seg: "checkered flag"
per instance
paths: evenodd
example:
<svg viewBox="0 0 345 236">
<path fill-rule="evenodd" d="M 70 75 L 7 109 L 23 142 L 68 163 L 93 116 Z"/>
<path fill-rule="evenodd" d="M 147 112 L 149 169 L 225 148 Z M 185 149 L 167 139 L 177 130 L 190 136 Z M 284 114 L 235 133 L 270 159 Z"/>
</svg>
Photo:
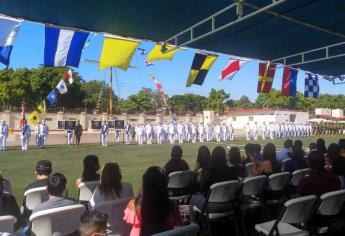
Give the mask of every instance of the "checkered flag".
<svg viewBox="0 0 345 236">
<path fill-rule="evenodd" d="M 318 98 L 319 96 L 319 88 L 318 77 L 317 75 L 313 75 L 309 73 L 306 73 L 305 76 L 305 88 L 304 97 Z"/>
</svg>

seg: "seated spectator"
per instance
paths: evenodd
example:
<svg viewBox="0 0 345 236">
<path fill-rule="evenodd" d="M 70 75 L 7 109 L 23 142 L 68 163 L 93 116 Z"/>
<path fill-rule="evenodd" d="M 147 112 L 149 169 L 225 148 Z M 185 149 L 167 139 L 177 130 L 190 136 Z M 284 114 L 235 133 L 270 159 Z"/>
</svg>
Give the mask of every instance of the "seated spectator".
<svg viewBox="0 0 345 236">
<path fill-rule="evenodd" d="M 293 146 L 291 160 L 287 161 L 284 165 L 284 171 L 293 173 L 295 170 L 304 169 L 308 167 L 307 163 L 304 157 L 304 152 L 298 144 L 297 146 Z"/>
<path fill-rule="evenodd" d="M 90 201 L 90 205 L 93 207 L 101 202 L 118 199 L 118 198 L 131 197 L 133 196 L 133 190 L 131 184 L 125 182 L 121 182 L 122 176 L 120 169 L 117 163 L 106 163 L 103 168 L 101 173 L 100 182 L 100 186 L 95 189 Z"/>
<path fill-rule="evenodd" d="M 211 162 L 210 175 L 208 181 L 208 189 L 212 184 L 225 181 L 232 180 L 237 180 L 237 174 L 235 171 L 231 170 L 229 166 L 227 164 L 226 156 L 226 152 L 224 148 L 219 146 L 218 146 L 213 149 L 212 153 Z"/>
<path fill-rule="evenodd" d="M 262 161 L 258 163 L 254 157 L 252 160 L 254 164 L 253 167 L 253 174 L 254 176 L 261 175 L 267 175 L 267 176 L 271 174 L 280 172 L 281 168 L 280 163 L 277 161 L 276 156 L 276 149 L 273 143 L 267 143 L 264 147 L 262 157 Z"/>
<path fill-rule="evenodd" d="M 325 144 L 325 140 L 321 138 L 319 138 L 316 143 L 317 147 L 317 152 L 318 152 L 323 155 L 327 153 L 327 150 Z"/>
<path fill-rule="evenodd" d="M 309 146 L 309 152 L 317 151 L 317 147 L 316 143 L 310 143 Z"/>
<path fill-rule="evenodd" d="M 331 171 L 335 174 L 337 175 L 340 180 L 342 189 L 345 189 L 345 157 L 341 156 L 340 151 L 341 150 L 339 146 L 339 145 L 332 143 L 334 144 L 330 144 L 328 148 L 328 153 L 327 157 L 330 159 L 331 163 Z"/>
<path fill-rule="evenodd" d="M 207 146 L 204 146 L 204 145 L 199 148 L 197 158 L 195 171 L 196 173 L 195 188 L 194 188 L 196 192 L 199 192 L 204 193 L 208 190 L 206 184 L 209 177 L 210 166 L 211 162 L 211 155 L 210 151 Z"/>
<path fill-rule="evenodd" d="M 338 143 L 340 148 L 340 155 L 345 158 L 345 139 L 339 139 Z"/>
<path fill-rule="evenodd" d="M 3 184 L 2 188 L 3 186 L 3 191 L 7 193 L 12 194 L 12 188 L 11 183 L 8 179 L 2 178 L 3 179 L 2 186 Z M 1 176 L 1 172 L 0 170 L 0 174 Z"/>
<path fill-rule="evenodd" d="M 276 159 L 281 162 L 284 160 L 289 158 L 289 153 L 291 153 L 291 150 L 293 143 L 291 139 L 286 139 L 288 140 L 285 140 L 284 144 L 284 148 L 278 153 Z"/>
<path fill-rule="evenodd" d="M 51 161 L 47 160 L 39 160 L 36 165 L 35 171 L 36 179 L 36 180 L 29 184 L 25 189 L 25 191 L 29 190 L 30 189 L 41 187 L 46 187 L 48 182 L 48 179 L 52 171 L 52 165 Z M 23 215 L 27 222 L 29 221 L 29 218 L 31 214 L 31 211 L 25 207 L 26 205 L 26 199 L 24 198 L 23 202 L 24 210 Z M 44 201 L 48 200 L 48 194 L 44 193 L 42 193 L 42 201 Z"/>
<path fill-rule="evenodd" d="M 81 177 L 76 180 L 76 185 L 78 189 L 80 184 L 80 183 L 85 182 L 95 181 L 99 181 L 100 177 L 100 176 L 97 172 L 100 168 L 99 161 L 98 157 L 95 155 L 88 155 L 84 158 L 83 165 L 84 167 L 83 172 Z"/>
<path fill-rule="evenodd" d="M 107 223 L 108 218 L 107 214 L 104 214 L 97 211 L 90 211 L 88 212 L 84 212 L 80 219 L 80 225 L 79 232 L 80 236 L 101 236 L 106 235 Z"/>
<path fill-rule="evenodd" d="M 142 189 L 142 193 L 137 198 L 130 201 L 125 211 L 124 220 L 133 226 L 130 236 L 147 236 L 175 228 L 181 224 L 181 220 L 176 205 L 168 198 L 167 182 L 167 178 L 159 167 L 154 166 L 147 169 L 143 176 Z"/>
<path fill-rule="evenodd" d="M 302 151 L 303 149 L 303 142 L 300 140 L 295 140 L 293 146 L 293 147 L 297 147 L 301 149 Z"/>
<path fill-rule="evenodd" d="M 254 148 L 255 152 L 254 150 L 255 156 L 257 161 L 261 161 L 262 157 L 261 152 L 261 145 L 259 144 L 253 144 L 254 146 Z"/>
<path fill-rule="evenodd" d="M 21 213 L 18 205 L 14 196 L 4 191 L 3 184 L 0 184 L 0 216 L 10 215 L 16 217 L 17 221 L 15 225 L 15 230 L 19 229 L 24 223 L 24 219 Z M 0 183 L 4 183 L 4 178 L 0 175 Z"/>
<path fill-rule="evenodd" d="M 321 153 L 317 152 L 311 152 L 308 158 L 311 171 L 310 176 L 306 177 L 302 179 L 297 189 L 298 194 L 302 196 L 311 195 L 313 194 L 317 196 L 321 196 L 322 194 L 327 192 L 339 190 L 340 188 L 340 181 L 336 175 L 324 169 L 325 164 L 324 157 Z"/>
<path fill-rule="evenodd" d="M 163 170 L 167 177 L 169 174 L 176 171 L 180 171 L 189 170 L 189 166 L 187 162 L 181 158 L 183 153 L 182 148 L 178 145 L 176 145 L 172 147 L 171 152 L 171 158 L 165 165 L 163 169 Z"/>
<path fill-rule="evenodd" d="M 63 174 L 59 173 L 54 173 L 53 175 L 49 176 L 47 183 L 47 190 L 49 195 L 49 199 L 47 201 L 43 202 L 34 209 L 32 213 L 33 214 L 40 211 L 50 209 L 66 206 L 73 205 L 77 203 L 73 201 L 66 198 L 66 190 L 67 192 L 66 186 L 67 182 L 66 178 Z"/>
<path fill-rule="evenodd" d="M 252 162 L 252 160 L 255 156 L 255 148 L 253 144 L 249 143 L 248 142 L 245 146 L 245 152 L 246 156 L 242 162 L 243 167 L 245 167 L 245 165 Z"/>
<path fill-rule="evenodd" d="M 229 151 L 228 155 L 229 159 L 230 167 L 230 171 L 234 173 L 237 177 L 238 178 L 244 177 L 243 176 L 243 168 L 241 162 L 241 158 L 240 149 L 237 147 L 232 147 Z"/>
</svg>

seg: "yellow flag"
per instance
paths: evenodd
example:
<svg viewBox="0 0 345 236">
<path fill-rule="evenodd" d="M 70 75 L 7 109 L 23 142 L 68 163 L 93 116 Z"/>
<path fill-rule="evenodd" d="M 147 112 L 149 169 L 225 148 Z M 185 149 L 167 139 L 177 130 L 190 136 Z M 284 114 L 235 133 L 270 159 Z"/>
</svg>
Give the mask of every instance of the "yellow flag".
<svg viewBox="0 0 345 236">
<path fill-rule="evenodd" d="M 12 135 L 14 134 L 14 132 L 13 128 L 9 128 L 9 134 Z"/>
<path fill-rule="evenodd" d="M 37 125 L 39 121 L 38 111 L 37 113 L 37 111 L 33 111 L 28 117 L 28 119 L 33 125 Z"/>
<path fill-rule="evenodd" d="M 170 52 L 165 53 L 163 52 L 162 51 L 162 45 L 158 44 L 150 51 L 150 52 L 148 55 L 147 60 L 151 62 L 153 61 L 162 60 L 172 60 L 173 58 L 173 57 L 178 50 L 181 50 L 179 49 L 174 49 L 175 47 L 170 45 L 166 45 L 165 48 L 166 48 L 165 50 Z M 172 50 L 173 49 L 175 50 Z"/>
<path fill-rule="evenodd" d="M 44 99 L 41 103 L 39 103 L 38 107 L 37 105 L 37 110 L 41 113 L 45 113 L 46 111 L 46 103 Z"/>
<path fill-rule="evenodd" d="M 102 52 L 99 65 L 99 69 L 101 70 L 107 67 L 117 67 L 121 69 L 126 71 L 127 70 L 132 57 L 136 49 L 139 45 L 139 42 L 130 40 L 124 39 L 105 37 L 104 39 Z"/>
</svg>

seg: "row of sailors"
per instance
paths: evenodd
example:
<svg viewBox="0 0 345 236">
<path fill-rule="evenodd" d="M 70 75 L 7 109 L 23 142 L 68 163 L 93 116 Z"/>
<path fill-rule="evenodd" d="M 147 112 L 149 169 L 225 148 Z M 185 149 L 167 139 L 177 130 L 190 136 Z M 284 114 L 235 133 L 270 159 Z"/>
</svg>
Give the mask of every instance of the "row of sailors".
<svg viewBox="0 0 345 236">
<path fill-rule="evenodd" d="M 271 122 L 268 124 L 265 122 L 263 122 L 260 128 L 261 128 L 261 133 L 263 141 L 267 138 L 273 139 L 278 138 L 286 138 L 303 137 L 307 137 L 312 136 L 313 132 L 311 124 L 307 123 L 294 123 L 290 122 L 288 123 L 281 123 Z M 258 139 L 259 127 L 256 121 L 253 123 L 247 123 L 246 130 L 246 136 L 247 140 L 253 139 L 256 140 Z"/>
<path fill-rule="evenodd" d="M 152 139 L 156 139 L 158 144 L 164 143 L 168 143 L 174 144 L 176 140 L 180 143 L 187 142 L 191 142 L 195 143 L 197 140 L 201 142 L 208 141 L 212 141 L 214 135 L 218 142 L 222 140 L 225 141 L 229 140 L 233 140 L 234 128 L 233 130 L 232 124 L 218 124 L 214 127 L 209 124 L 204 125 L 200 123 L 201 124 L 189 123 L 183 123 L 181 122 L 177 123 L 173 122 L 169 123 L 165 122 L 164 124 L 160 124 L 152 125 L 149 123 L 135 126 L 134 131 L 136 140 L 140 146 L 146 141 L 147 144 L 152 144 Z"/>
</svg>

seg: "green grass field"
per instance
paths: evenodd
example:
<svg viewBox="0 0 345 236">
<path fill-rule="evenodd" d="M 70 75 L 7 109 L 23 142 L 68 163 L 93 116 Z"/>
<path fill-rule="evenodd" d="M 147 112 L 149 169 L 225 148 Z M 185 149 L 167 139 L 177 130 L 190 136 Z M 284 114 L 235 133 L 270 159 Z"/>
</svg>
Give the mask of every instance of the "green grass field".
<svg viewBox="0 0 345 236">
<path fill-rule="evenodd" d="M 78 149 L 74 149 L 64 145 L 54 146 L 50 146 L 45 149 L 31 149 L 25 153 L 17 148 L 11 148 L 4 152 L 0 152 L 0 169 L 3 176 L 11 181 L 13 194 L 16 196 L 18 203 L 22 202 L 24 190 L 25 186 L 35 178 L 34 174 L 34 170 L 37 160 L 44 159 L 48 159 L 52 161 L 53 165 L 53 172 L 61 172 L 67 177 L 68 181 L 69 197 L 76 198 L 78 192 L 75 186 L 75 179 L 81 176 L 83 159 L 88 154 L 95 154 L 99 156 L 101 165 L 107 162 L 117 162 L 122 170 L 123 180 L 129 182 L 133 185 L 135 193 L 139 190 L 141 182 L 142 175 L 148 167 L 154 165 L 163 166 L 166 161 L 170 158 L 170 150 L 173 145 L 167 144 L 158 145 L 156 144 L 140 146 L 135 145 L 111 144 L 106 148 L 96 145 L 85 145 Z M 201 143 L 189 143 L 181 145 L 184 151 L 183 158 L 189 163 L 191 168 L 194 167 L 197 151 Z M 243 145 L 247 143 L 242 137 L 231 142 L 211 143 L 203 143 L 211 149 L 218 145 L 225 147 L 229 145 Z M 334 142 L 338 142 L 338 139 L 345 136 L 329 136 L 324 138 L 328 144 Z M 310 142 L 315 142 L 316 138 L 305 138 L 300 140 L 302 140 L 306 148 Z M 272 143 L 276 144 L 277 149 L 281 149 L 284 140 L 273 140 Z M 271 141 L 271 140 L 259 140 L 255 142 L 263 144 Z"/>
</svg>

